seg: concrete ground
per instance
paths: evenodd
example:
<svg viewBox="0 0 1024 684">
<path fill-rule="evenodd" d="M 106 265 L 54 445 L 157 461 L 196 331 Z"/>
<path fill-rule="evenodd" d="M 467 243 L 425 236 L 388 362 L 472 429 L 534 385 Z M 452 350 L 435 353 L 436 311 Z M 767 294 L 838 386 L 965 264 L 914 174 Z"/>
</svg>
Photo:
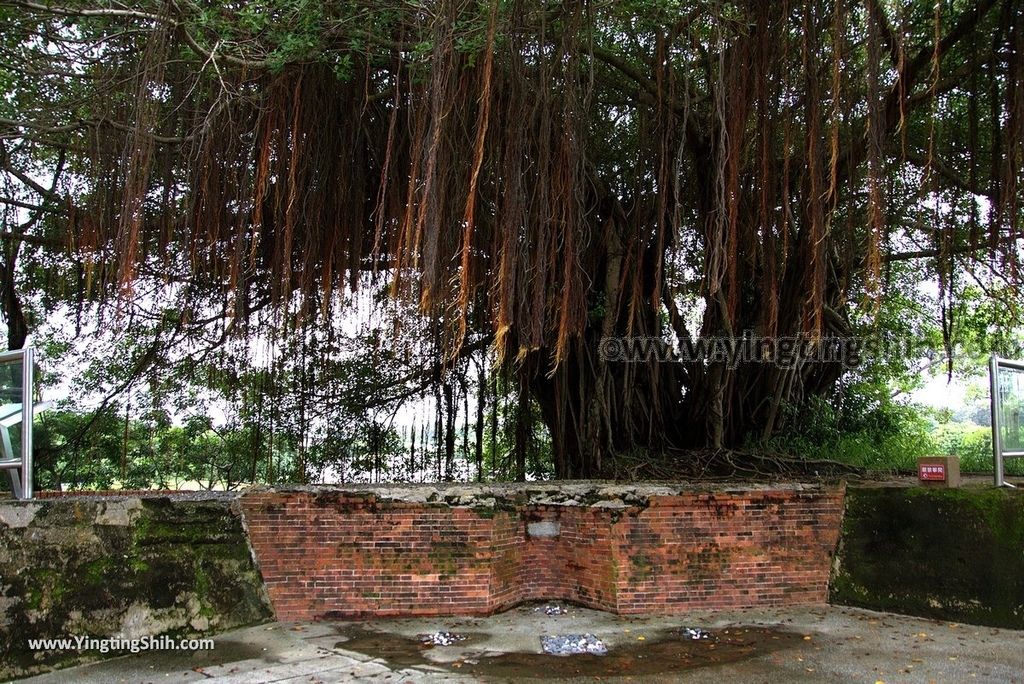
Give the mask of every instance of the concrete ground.
<svg viewBox="0 0 1024 684">
<path fill-rule="evenodd" d="M 276 623 L 236 630 L 215 637 L 214 651 L 148 653 L 108 660 L 23 680 L 32 683 L 195 682 L 396 682 L 547 681 L 682 682 L 1024 682 L 1024 631 L 1004 630 L 831 606 L 778 610 L 754 610 L 688 614 L 684 616 L 629 618 L 562 604 L 567 614 L 545 615 L 542 604 L 532 604 L 487 618 L 420 618 L 361 622 Z M 592 633 L 608 644 L 609 655 L 547 656 L 540 651 L 541 635 Z M 447 630 L 467 637 L 453 646 L 423 647 L 417 635 Z M 681 636 L 681 627 L 696 627 L 713 632 L 712 639 L 696 641 Z"/>
</svg>

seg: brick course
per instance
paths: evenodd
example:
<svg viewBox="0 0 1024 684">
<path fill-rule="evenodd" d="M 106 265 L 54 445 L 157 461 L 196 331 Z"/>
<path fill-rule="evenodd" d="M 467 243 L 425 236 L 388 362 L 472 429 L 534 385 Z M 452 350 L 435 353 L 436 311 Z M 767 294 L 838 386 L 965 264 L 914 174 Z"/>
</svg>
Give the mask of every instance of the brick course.
<svg viewBox="0 0 1024 684">
<path fill-rule="evenodd" d="M 493 505 L 477 507 L 387 499 L 369 491 L 309 490 L 248 492 L 241 500 L 251 542 L 278 619 L 291 620 L 369 616 L 486 615 L 530 599 L 562 599 L 623 614 L 680 612 L 697 609 L 825 603 L 831 558 L 839 536 L 844 487 L 798 487 L 651 494 L 642 501 L 614 506 L 536 502 L 522 495 Z M 558 522 L 561 531 L 558 537 L 529 537 L 526 524 L 539 521 Z"/>
</svg>

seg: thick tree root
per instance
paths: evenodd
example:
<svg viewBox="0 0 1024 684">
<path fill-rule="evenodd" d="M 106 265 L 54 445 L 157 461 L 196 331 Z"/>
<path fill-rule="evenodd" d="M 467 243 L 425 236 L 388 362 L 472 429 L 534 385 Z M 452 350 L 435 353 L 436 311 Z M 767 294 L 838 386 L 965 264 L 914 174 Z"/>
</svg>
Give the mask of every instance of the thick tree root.
<svg viewBox="0 0 1024 684">
<path fill-rule="evenodd" d="M 865 477 L 864 469 L 836 461 L 820 459 L 814 460 L 779 453 L 726 449 L 708 449 L 704 450 L 671 450 L 661 453 L 655 453 L 636 451 L 615 456 L 606 466 L 602 474 L 605 478 L 619 481 L 660 480 L 692 480 L 707 481 L 743 479 L 748 480 L 833 480 L 845 477 Z"/>
</svg>

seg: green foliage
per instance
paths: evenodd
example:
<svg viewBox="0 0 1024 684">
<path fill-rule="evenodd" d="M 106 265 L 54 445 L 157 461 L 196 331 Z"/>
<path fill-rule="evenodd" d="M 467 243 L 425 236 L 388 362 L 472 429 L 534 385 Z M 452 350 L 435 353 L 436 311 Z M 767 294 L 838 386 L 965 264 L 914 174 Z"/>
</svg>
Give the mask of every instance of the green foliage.
<svg viewBox="0 0 1024 684">
<path fill-rule="evenodd" d="M 934 429 L 931 436 L 936 446 L 936 453 L 960 456 L 961 473 L 991 473 L 993 469 L 992 435 L 990 426 L 981 426 L 970 423 L 947 422 L 938 424 Z M 1007 475 L 1018 476 L 1024 475 L 1024 463 L 1019 459 L 1008 459 L 1004 465 L 1004 471 Z"/>
<path fill-rule="evenodd" d="M 903 472 L 916 470 L 916 457 L 937 453 L 930 433 L 930 423 L 916 407 L 893 401 L 870 391 L 869 386 L 851 387 L 834 401 L 815 397 L 792 416 L 792 430 L 770 443 L 771 448 L 815 459 L 830 459 L 876 471 Z"/>
<path fill-rule="evenodd" d="M 995 352 L 1005 358 L 1024 358 L 1024 322 L 1021 318 L 1021 313 L 1024 309 L 1021 289 L 1015 286 L 995 286 L 985 291 L 973 286 L 968 286 L 959 291 L 954 318 L 956 322 L 954 342 L 960 351 L 954 369 L 961 377 L 985 373 L 989 354 Z"/>
<path fill-rule="evenodd" d="M 529 480 L 542 480 L 554 477 L 550 435 L 544 426 L 537 401 L 529 400 L 524 411 L 504 383 L 499 382 L 499 392 L 502 399 L 490 407 L 487 418 L 487 431 L 485 435 L 483 453 L 484 479 L 496 481 L 518 480 L 517 465 L 517 427 L 522 420 L 526 435 L 521 446 L 525 469 L 524 476 Z M 496 424 L 497 434 L 492 434 Z"/>
<path fill-rule="evenodd" d="M 821 398 L 814 399 L 792 416 L 793 429 L 770 444 L 771 448 L 816 459 L 831 459 L 876 471 L 892 473 L 916 472 L 916 457 L 937 454 L 959 456 L 961 473 L 990 474 L 994 470 L 990 427 L 973 423 L 953 421 L 951 412 L 931 409 L 868 394 L 869 386 L 861 385 L 849 388 L 835 403 Z M 1005 473 L 1016 476 L 1024 475 L 1024 461 L 1008 460 L 1005 465 Z"/>
<path fill-rule="evenodd" d="M 209 37 L 209 44 L 222 54 L 251 61 L 257 58 L 273 73 L 279 73 L 290 66 L 319 63 L 328 66 L 340 81 L 352 79 L 354 59 L 372 59 L 381 52 L 380 44 L 392 43 L 408 25 L 402 23 L 400 12 L 386 4 L 364 6 L 351 2 L 329 4 L 312 0 L 258 0 L 237 6 L 213 3 L 189 14 L 187 28 L 196 36 Z M 466 57 L 466 65 L 472 67 L 484 47 L 490 3 L 482 1 L 476 8 L 459 14 L 455 21 L 454 48 Z M 435 46 L 428 32 L 413 42 L 412 54 L 421 61 L 427 58 Z M 259 45 L 262 52 L 251 54 L 253 45 Z"/>
<path fill-rule="evenodd" d="M 213 429 L 208 417 L 195 417 L 180 425 L 173 425 L 166 414 L 154 412 L 146 416 L 126 419 L 119 404 L 112 404 L 98 413 L 63 410 L 47 411 L 37 417 L 35 429 L 35 485 L 42 489 L 178 488 L 182 487 L 235 489 L 241 483 L 270 481 L 275 476 L 285 481 L 294 479 L 294 448 L 284 442 L 275 443 L 273 464 L 267 458 L 269 446 L 249 425 Z"/>
<path fill-rule="evenodd" d="M 446 358 L 438 344 L 451 320 L 405 316 L 414 359 L 395 350 L 387 325 L 343 336 L 321 331 L 346 327 L 330 319 L 344 261 L 353 286 L 369 268 L 361 238 L 400 223 L 404 192 L 387 201 L 383 183 L 442 194 L 416 206 L 465 207 L 466 191 L 458 183 L 426 181 L 408 145 L 431 99 L 459 102 L 451 114 L 430 113 L 435 149 L 445 149 L 436 178 L 467 178 L 463 143 L 474 140 L 477 78 L 492 6 L 498 10 L 493 122 L 486 138 L 477 210 L 489 215 L 522 172 L 498 159 L 542 167 L 549 141 L 538 132 L 567 126 L 564 169 L 587 169 L 576 193 L 600 223 L 576 227 L 593 254 L 560 253 L 566 264 L 607 264 L 601 236 L 620 230 L 629 250 L 655 244 L 653 229 L 671 214 L 673 254 L 646 253 L 626 268 L 646 290 L 663 270 L 672 288 L 650 294 L 653 335 L 670 327 L 660 295 L 678 297 L 684 318 L 700 318 L 714 244 L 705 232 L 724 215 L 710 195 L 737 196 L 736 211 L 747 212 L 763 177 L 770 213 L 794 219 L 774 227 L 744 212 L 735 225 L 758 226 L 726 255 L 731 268 L 742 263 L 736 332 L 761 326 L 768 256 L 780 240 L 810 235 L 801 218 L 814 199 L 802 190 L 800 141 L 815 138 L 804 102 L 821 102 L 821 127 L 856 168 L 842 170 L 841 193 L 830 198 L 828 267 L 830 326 L 939 352 L 959 350 L 951 373 L 969 376 L 987 351 L 1020 356 L 1021 289 L 966 258 L 984 214 L 962 181 L 999 167 L 1002 100 L 1014 86 L 996 10 L 943 52 L 941 99 L 928 107 L 923 76 L 908 85 L 913 96 L 896 129 L 885 135 L 885 254 L 931 245 L 947 222 L 953 259 L 886 260 L 884 296 L 874 307 L 858 256 L 864 249 L 863 161 L 855 162 L 867 132 L 865 85 L 867 12 L 836 17 L 836 32 L 848 38 L 845 52 L 834 55 L 838 40 L 806 34 L 798 19 L 812 15 L 826 27 L 833 3 L 795 4 L 758 29 L 761 45 L 743 42 L 755 33 L 758 3 L 697 5 L 676 0 L 632 0 L 583 6 L 481 0 L 453 3 L 256 0 L 247 2 L 109 4 L 107 12 L 0 6 L 0 117 L 6 119 L 4 165 L 41 179 L 55 174 L 68 155 L 69 172 L 56 190 L 3 192 L 50 207 L 30 235 L 58 246 L 44 251 L 12 240 L 26 320 L 51 367 L 73 357 L 82 324 L 116 332 L 91 350 L 74 385 L 98 396 L 41 419 L 41 475 L 52 484 L 144 486 L 185 479 L 213 485 L 336 477 L 406 478 L 441 469 L 441 434 L 415 453 L 394 426 L 397 407 L 458 383 L 455 406 L 473 390 L 421 360 Z M 920 452 L 960 450 L 982 465 L 979 436 L 932 433 L 928 416 L 894 398 L 918 390 L 930 372 L 944 370 L 941 355 L 891 354 L 798 391 L 777 445 L 791 451 L 889 469 L 907 469 Z M 516 383 L 507 383 L 488 402 L 484 471 L 492 477 L 547 477 L 552 469 L 551 446 L 535 401 L 518 402 Z M 138 183 L 145 216 L 139 272 L 161 274 L 135 283 L 140 299 L 158 298 L 161 286 L 178 292 L 150 307 L 131 305 L 115 326 L 88 302 L 109 297 L 124 283 L 105 251 L 132 240 L 101 238 L 89 258 L 64 250 L 102 214 L 124 228 L 121 186 Z M 558 309 L 587 322 L 571 332 L 576 339 L 641 304 L 624 283 L 604 291 L 602 265 L 580 276 L 592 292 L 584 307 L 559 305 L 547 294 L 576 296 L 547 275 L 511 333 L 518 337 L 532 307 L 538 321 Z M 780 392 L 743 368 L 731 383 L 725 411 L 741 437 Z M 608 428 L 610 441 L 646 414 L 672 416 L 683 394 L 696 405 L 672 419 L 700 416 L 704 373 L 694 372 L 689 385 L 666 377 L 664 406 L 640 398 L 635 414 Z M 932 4 L 879 7 L 909 55 L 931 53 Z M 288 210 L 246 237 L 256 202 L 253 161 L 269 158 L 273 205 Z M 818 53 L 810 68 L 823 72 L 842 59 L 841 103 L 802 89 L 813 80 L 801 48 Z M 486 298 L 503 299 L 487 279 L 473 284 L 470 333 L 492 330 Z M 497 273 L 494 228 L 493 214 L 478 222 L 481 265 L 462 272 Z M 732 82 L 732 50 L 771 54 L 775 64 Z M 781 310 L 799 311 L 807 278 L 784 276 Z M 380 197 L 371 222 L 334 241 L 359 218 L 338 211 Z M 43 316 L 74 321 L 75 331 L 47 338 L 37 328 Z M 151 164 L 128 154 L 151 131 L 161 136 Z M 792 165 L 793 195 L 773 196 L 783 172 L 777 159 Z M 431 210 L 415 222 L 441 231 L 456 224 Z M 745 200 L 725 188 L 726 156 L 731 158 Z M 335 113 L 312 126 L 288 128 L 310 109 Z M 944 9 L 943 33 L 968 12 L 968 2 Z M 953 294 L 941 323 L 936 288 L 940 278 Z M 531 250 L 532 209 L 523 212 L 523 254 Z M 714 148 L 739 132 L 742 142 L 720 160 Z M 539 271 L 533 265 L 500 282 L 529 283 Z M 943 174 L 915 160 L 924 150 L 944 163 Z M 280 103 L 260 98 L 295 76 Z M 195 225 L 218 237 L 178 241 Z M 469 454 L 471 441 L 458 429 L 455 452 Z M 506 101 L 527 103 L 520 113 L 498 115 Z M 583 420 L 589 416 L 566 402 L 559 414 Z M 206 186 L 232 188 L 222 196 L 187 191 Z M 294 310 L 288 295 L 301 282 L 305 298 Z M 166 55 L 146 50 L 173 32 Z M 515 138 L 504 132 L 540 112 Z M 232 271 L 230 251 L 251 255 Z M 210 403 L 226 409 L 225 420 L 212 420 Z M 274 353 L 255 359 L 254 339 Z M 114 160 L 107 168 L 81 150 Z M 336 179 L 349 166 L 366 174 Z M 694 424 L 679 432 L 704 433 L 707 425 Z M 796 256 L 812 251 L 787 241 Z M 585 373 L 573 381 L 587 395 Z M 792 333 L 800 314 L 779 330 Z M 326 313 L 312 326 L 311 309 Z"/>
<path fill-rule="evenodd" d="M 945 423 L 937 426 L 933 434 L 938 453 L 960 456 L 960 466 L 962 472 L 992 472 L 993 458 L 990 428 L 960 423 Z"/>
<path fill-rule="evenodd" d="M 406 449 L 401 437 L 393 427 L 375 420 L 360 421 L 344 430 L 333 430 L 310 446 L 307 456 L 307 467 L 313 481 L 324 481 L 326 474 L 330 474 L 327 480 L 346 481 L 369 477 L 376 481 L 408 479 L 413 475 L 413 468 L 403 468 Z"/>
</svg>

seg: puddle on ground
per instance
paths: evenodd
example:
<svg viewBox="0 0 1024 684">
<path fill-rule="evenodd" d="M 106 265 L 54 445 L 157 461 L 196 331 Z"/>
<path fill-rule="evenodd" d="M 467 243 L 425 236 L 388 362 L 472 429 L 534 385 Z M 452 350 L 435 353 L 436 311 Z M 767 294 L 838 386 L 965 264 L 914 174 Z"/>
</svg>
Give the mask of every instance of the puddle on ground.
<svg viewBox="0 0 1024 684">
<path fill-rule="evenodd" d="M 335 644 L 335 648 L 356 652 L 385 660 L 390 665 L 400 668 L 427 664 L 444 667 L 447 665 L 427 658 L 424 653 L 433 649 L 458 649 L 462 652 L 467 647 L 484 640 L 485 635 L 463 632 L 458 633 L 466 639 L 457 642 L 456 646 L 436 646 L 428 642 L 423 642 L 417 637 L 408 637 L 386 632 L 379 632 L 356 626 L 340 629 L 339 634 L 348 638 Z"/>
<path fill-rule="evenodd" d="M 464 658 L 447 663 L 426 658 L 426 651 L 435 648 L 414 638 L 353 627 L 340 631 L 348 639 L 337 644 L 337 648 L 354 651 L 385 660 L 392 666 L 399 668 L 428 664 L 462 674 L 485 678 L 529 679 L 575 677 L 638 676 L 660 674 L 736 662 L 798 645 L 803 641 L 803 635 L 775 628 L 751 626 L 730 626 L 714 631 L 714 639 L 696 640 L 682 636 L 678 628 L 668 628 L 650 632 L 646 640 L 611 646 L 606 656 L 588 655 L 554 656 L 541 653 L 514 652 L 484 657 L 471 646 L 485 640 L 486 635 L 469 634 L 466 641 L 460 643 L 458 651 Z"/>
</svg>

